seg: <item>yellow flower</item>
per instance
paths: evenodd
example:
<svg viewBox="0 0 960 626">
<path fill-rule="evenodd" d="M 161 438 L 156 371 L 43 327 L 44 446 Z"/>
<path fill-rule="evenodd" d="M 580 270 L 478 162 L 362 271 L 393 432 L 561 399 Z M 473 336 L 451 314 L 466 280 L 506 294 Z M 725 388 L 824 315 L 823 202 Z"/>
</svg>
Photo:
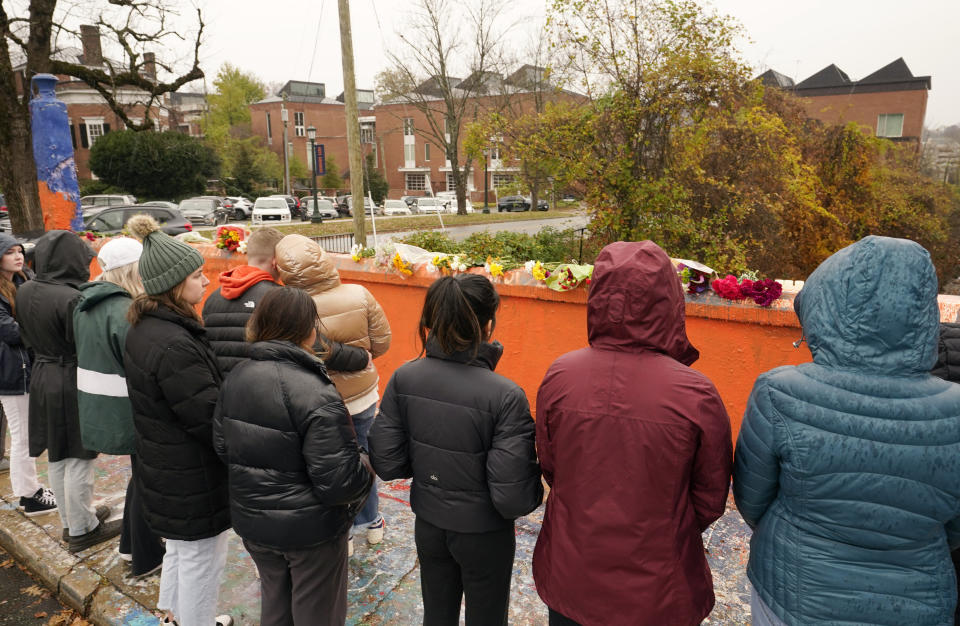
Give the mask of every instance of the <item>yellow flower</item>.
<svg viewBox="0 0 960 626">
<path fill-rule="evenodd" d="M 495 261 L 491 257 L 487 257 L 486 270 L 494 277 L 499 277 L 504 275 L 504 270 L 503 265 Z"/>
<path fill-rule="evenodd" d="M 409 264 L 405 263 L 402 258 L 398 251 L 393 258 L 392 263 L 393 267 L 403 274 L 410 275 L 414 274 Z"/>
</svg>

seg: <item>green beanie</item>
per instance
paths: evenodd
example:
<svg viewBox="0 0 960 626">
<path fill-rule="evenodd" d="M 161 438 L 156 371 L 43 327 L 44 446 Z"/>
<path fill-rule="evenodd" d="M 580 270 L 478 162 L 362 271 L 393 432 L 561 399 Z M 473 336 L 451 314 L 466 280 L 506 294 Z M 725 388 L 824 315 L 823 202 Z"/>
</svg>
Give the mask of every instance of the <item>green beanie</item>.
<svg viewBox="0 0 960 626">
<path fill-rule="evenodd" d="M 171 290 L 204 264 L 204 259 L 193 247 L 174 238 L 159 230 L 159 225 L 153 218 L 146 215 L 136 215 L 127 222 L 127 229 L 143 242 L 143 251 L 139 261 L 139 273 L 146 293 L 150 295 L 158 295 Z"/>
</svg>

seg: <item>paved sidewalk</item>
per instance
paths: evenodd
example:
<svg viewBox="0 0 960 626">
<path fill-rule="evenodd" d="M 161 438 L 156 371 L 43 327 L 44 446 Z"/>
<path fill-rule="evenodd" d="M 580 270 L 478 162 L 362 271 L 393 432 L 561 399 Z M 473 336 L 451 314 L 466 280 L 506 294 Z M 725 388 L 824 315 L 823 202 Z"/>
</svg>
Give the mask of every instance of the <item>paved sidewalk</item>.
<svg viewBox="0 0 960 626">
<path fill-rule="evenodd" d="M 72 556 L 59 540 L 61 530 L 57 513 L 28 518 L 19 513 L 10 494 L 9 475 L 0 473 L 0 544 L 70 605 L 78 609 L 98 624 L 145 626 L 159 623 L 152 613 L 156 605 L 159 574 L 138 581 L 128 576 L 128 567 L 117 555 L 118 538 Z M 350 563 L 348 625 L 417 624 L 422 622 L 417 561 L 413 537 L 413 515 L 409 507 L 409 485 L 407 481 L 380 484 L 381 509 L 387 524 L 384 543 L 373 547 L 367 546 L 362 536 L 355 538 L 356 552 Z M 749 625 L 749 599 L 745 575 L 749 531 L 730 505 L 725 516 L 704 534 L 715 583 L 717 605 L 705 624 Z M 516 626 L 547 624 L 546 609 L 537 595 L 531 574 L 531 558 L 543 512 L 542 508 L 517 522 L 517 546 L 509 623 Z M 239 625 L 257 625 L 259 617 L 259 584 L 253 563 L 237 537 L 231 534 L 229 556 L 220 597 L 221 610 L 232 614 Z M 96 492 L 99 502 L 111 505 L 114 519 L 122 515 L 123 499 L 129 474 L 129 457 L 100 456 L 96 464 Z M 45 457 L 37 461 L 42 483 L 47 484 Z"/>
</svg>

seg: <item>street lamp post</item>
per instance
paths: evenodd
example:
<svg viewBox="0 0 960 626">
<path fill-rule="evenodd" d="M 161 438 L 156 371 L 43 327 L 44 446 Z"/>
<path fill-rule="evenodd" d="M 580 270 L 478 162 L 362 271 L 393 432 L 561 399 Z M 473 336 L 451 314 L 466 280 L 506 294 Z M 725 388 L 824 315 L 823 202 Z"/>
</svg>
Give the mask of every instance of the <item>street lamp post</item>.
<svg viewBox="0 0 960 626">
<path fill-rule="evenodd" d="M 312 182 L 313 212 L 311 219 L 311 223 L 316 224 L 321 224 L 323 220 L 322 216 L 319 211 L 317 188 L 317 159 L 315 139 L 316 139 L 316 128 L 312 125 L 307 128 L 307 133 L 311 146 Z"/>
<path fill-rule="evenodd" d="M 483 151 L 484 158 L 484 204 L 483 213 L 488 214 L 490 213 L 488 202 L 488 182 L 489 178 L 488 173 L 488 165 L 489 149 L 484 147 Z"/>
</svg>

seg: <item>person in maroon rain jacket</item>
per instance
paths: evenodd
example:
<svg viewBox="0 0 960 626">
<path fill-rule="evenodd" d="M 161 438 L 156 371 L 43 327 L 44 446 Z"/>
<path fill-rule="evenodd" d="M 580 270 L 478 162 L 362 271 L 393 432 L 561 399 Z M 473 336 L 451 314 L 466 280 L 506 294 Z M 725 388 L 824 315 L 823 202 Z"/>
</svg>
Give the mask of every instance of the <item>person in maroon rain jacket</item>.
<svg viewBox="0 0 960 626">
<path fill-rule="evenodd" d="M 617 242 L 604 248 L 596 261 L 588 301 L 587 318 L 589 347 L 562 355 L 550 366 L 537 396 L 536 443 L 544 478 L 551 487 L 533 559 L 533 571 L 538 593 L 550 610 L 550 625 L 698 625 L 715 605 L 712 580 L 700 534 L 724 512 L 732 470 L 731 426 L 724 406 L 711 380 L 689 367 L 700 355 L 686 338 L 683 290 L 668 256 L 654 242 Z"/>
</svg>

